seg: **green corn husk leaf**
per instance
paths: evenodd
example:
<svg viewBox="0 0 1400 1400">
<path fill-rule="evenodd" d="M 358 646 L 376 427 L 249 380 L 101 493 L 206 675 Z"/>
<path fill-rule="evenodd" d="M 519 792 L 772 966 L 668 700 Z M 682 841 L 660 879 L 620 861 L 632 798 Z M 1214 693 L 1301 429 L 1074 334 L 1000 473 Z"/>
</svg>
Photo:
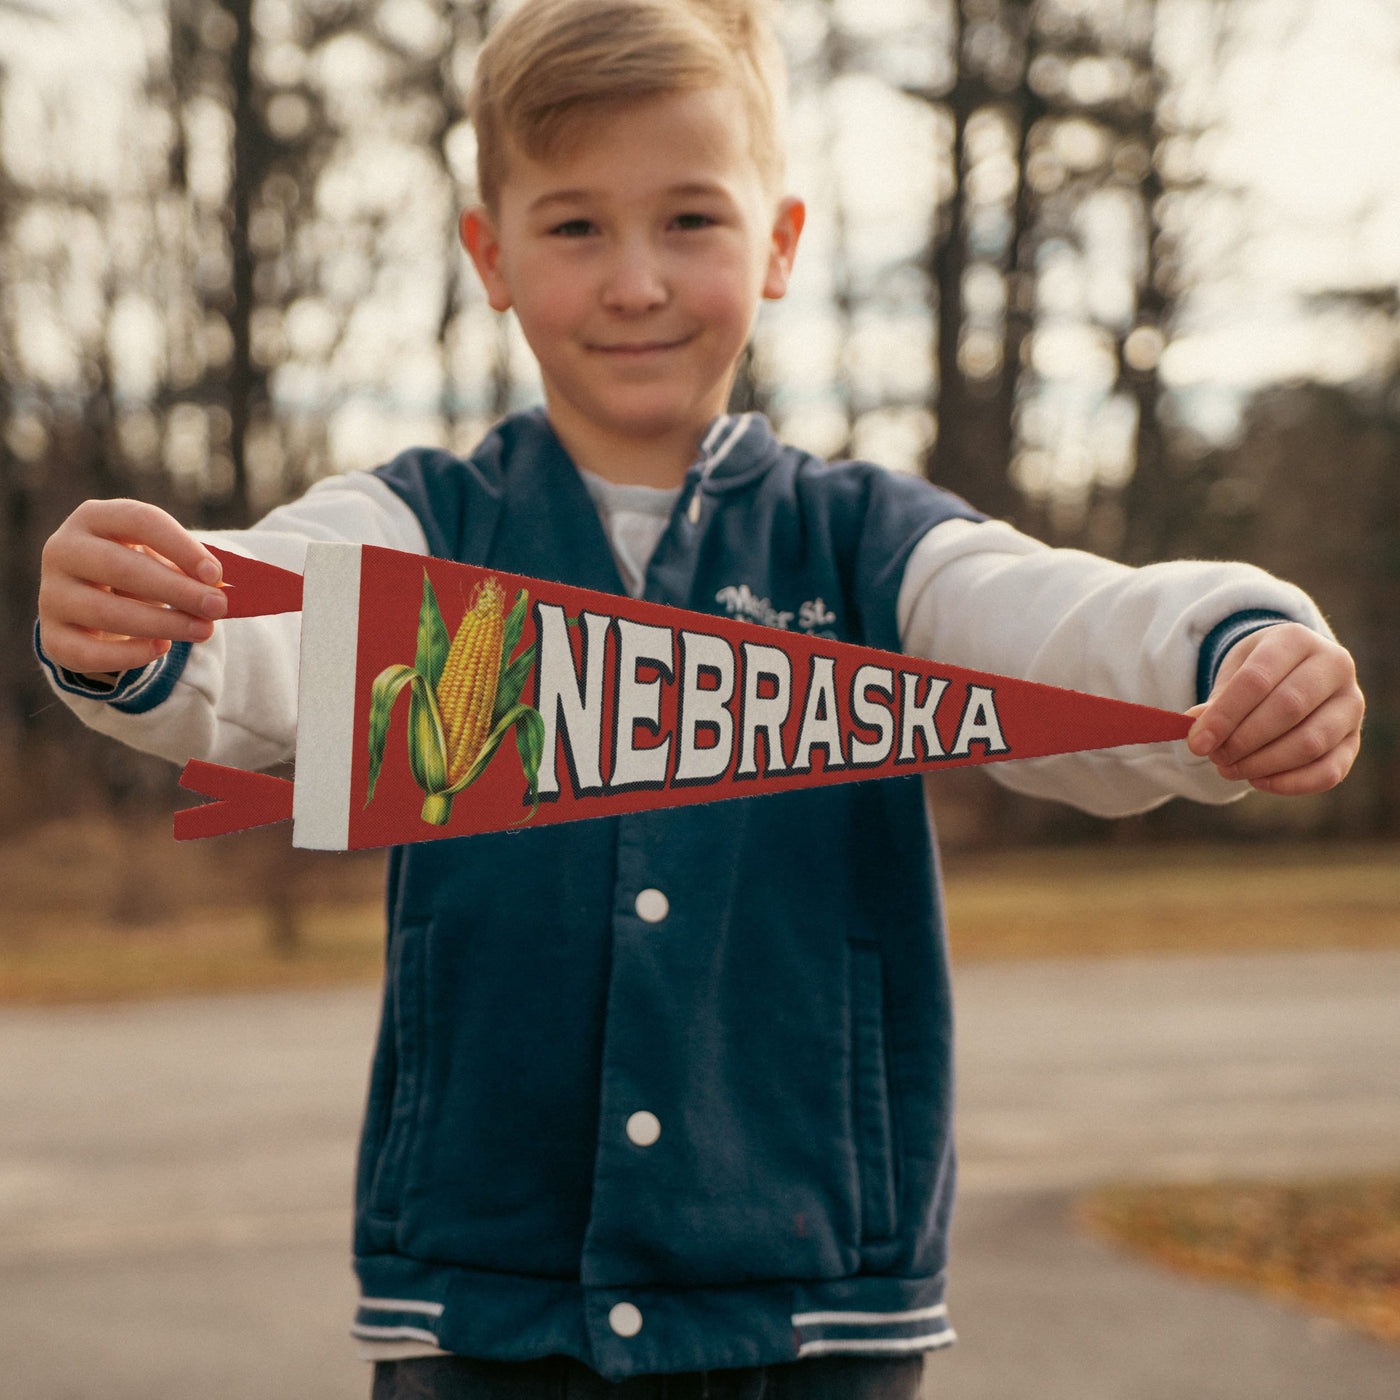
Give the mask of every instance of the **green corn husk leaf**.
<svg viewBox="0 0 1400 1400">
<path fill-rule="evenodd" d="M 503 672 L 507 662 L 518 643 L 522 634 L 528 603 L 528 594 L 526 590 L 520 590 L 512 607 L 504 622 L 501 653 L 502 668 Z"/>
<path fill-rule="evenodd" d="M 450 637 L 442 617 L 437 600 L 426 570 L 424 570 L 423 596 L 420 611 L 414 668 L 426 682 L 429 689 L 435 692 L 450 650 Z"/>
<path fill-rule="evenodd" d="M 372 684 L 368 732 L 370 763 L 365 806 L 372 800 L 383 757 L 384 746 L 394 702 L 405 685 L 418 678 L 415 669 L 404 665 L 392 665 L 381 672 Z"/>
<path fill-rule="evenodd" d="M 413 677 L 409 716 L 408 742 L 410 767 L 416 782 L 425 795 L 433 795 L 448 789 L 446 743 L 434 691 L 416 670 Z"/>
<path fill-rule="evenodd" d="M 540 726 L 540 750 L 542 758 L 543 746 L 543 723 L 538 714 L 531 706 L 517 705 L 496 723 L 488 735 L 475 761 L 456 783 L 445 791 L 456 794 L 477 780 L 485 770 L 508 732 L 517 725 L 530 722 L 525 716 L 533 716 Z M 527 771 L 527 782 L 537 783 L 538 762 L 534 777 Z"/>
<path fill-rule="evenodd" d="M 508 712 L 519 703 L 524 684 L 534 664 L 537 648 L 536 643 L 532 643 L 503 669 L 499 678 L 496 698 L 493 706 L 492 721 L 493 727 Z"/>
<path fill-rule="evenodd" d="M 533 818 L 539 808 L 538 772 L 543 756 L 545 738 L 543 721 L 538 711 L 532 707 L 521 706 L 516 726 L 516 743 L 527 785 L 526 797 L 531 804 L 529 812 L 514 825 L 520 824 Z"/>
</svg>

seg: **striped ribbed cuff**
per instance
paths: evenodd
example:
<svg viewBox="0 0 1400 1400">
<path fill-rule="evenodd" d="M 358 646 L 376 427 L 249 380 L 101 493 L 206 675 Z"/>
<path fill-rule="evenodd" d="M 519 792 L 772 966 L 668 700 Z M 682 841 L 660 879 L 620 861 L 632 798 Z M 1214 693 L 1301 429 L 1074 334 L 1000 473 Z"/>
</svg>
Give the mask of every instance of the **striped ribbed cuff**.
<svg viewBox="0 0 1400 1400">
<path fill-rule="evenodd" d="M 1204 638 L 1199 651 L 1196 681 L 1196 703 L 1205 703 L 1213 689 L 1221 665 L 1227 652 L 1237 643 L 1253 633 L 1270 626 L 1294 620 L 1284 614 L 1269 610 L 1255 609 L 1234 613 L 1215 626 Z"/>
<path fill-rule="evenodd" d="M 39 628 L 36 622 L 34 634 L 34 651 L 56 685 L 63 692 L 106 703 L 119 712 L 133 714 L 149 711 L 168 697 L 183 671 L 191 650 L 190 642 L 174 642 L 164 657 L 144 667 L 121 672 L 112 683 L 104 684 L 60 667 L 44 651 L 40 642 Z"/>
</svg>

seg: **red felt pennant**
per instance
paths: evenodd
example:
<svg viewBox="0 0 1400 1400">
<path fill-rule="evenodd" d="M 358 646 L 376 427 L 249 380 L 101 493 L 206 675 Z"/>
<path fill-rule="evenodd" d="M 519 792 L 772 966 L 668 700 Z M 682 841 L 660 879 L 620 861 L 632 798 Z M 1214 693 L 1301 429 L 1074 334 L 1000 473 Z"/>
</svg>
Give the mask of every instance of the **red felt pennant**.
<svg viewBox="0 0 1400 1400">
<path fill-rule="evenodd" d="M 174 815 L 174 835 L 176 840 L 188 840 L 230 833 L 289 820 L 293 815 L 293 783 L 285 779 L 213 764 L 200 760 L 190 760 L 181 773 L 180 787 L 218 800 L 178 811 Z"/>
<path fill-rule="evenodd" d="M 821 598 L 784 613 L 739 587 L 721 590 L 715 601 L 738 613 L 808 628 L 806 632 L 680 609 L 371 546 L 313 543 L 308 550 L 303 618 L 294 840 L 301 846 L 354 849 L 468 835 L 962 766 L 1185 738 L 1192 721 L 1184 715 L 832 640 L 817 630 L 841 624 Z M 266 824 L 293 815 L 291 783 L 200 763 L 187 766 L 184 783 L 225 800 L 176 815 L 180 839 Z M 239 559 L 230 582 L 259 612 L 288 607 L 295 575 Z"/>
<path fill-rule="evenodd" d="M 1185 716 L 741 620 L 699 613 L 366 546 L 360 551 L 356 670 L 348 761 L 345 845 L 355 848 L 522 827 L 997 761 L 1181 738 L 1191 725 Z M 504 635 L 493 633 L 494 706 L 478 731 L 442 698 L 452 678 L 433 671 L 431 636 L 452 637 L 469 611 L 504 619 Z M 835 621 L 823 603 L 805 614 L 814 627 Z M 436 762 L 433 708 L 444 740 L 442 769 Z"/>
</svg>

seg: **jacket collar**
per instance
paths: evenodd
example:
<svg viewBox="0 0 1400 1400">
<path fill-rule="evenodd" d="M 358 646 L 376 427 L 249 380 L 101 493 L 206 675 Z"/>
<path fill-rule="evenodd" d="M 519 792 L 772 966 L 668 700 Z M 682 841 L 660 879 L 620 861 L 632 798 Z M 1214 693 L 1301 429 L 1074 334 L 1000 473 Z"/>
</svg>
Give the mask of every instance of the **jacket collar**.
<svg viewBox="0 0 1400 1400">
<path fill-rule="evenodd" d="M 746 484 L 769 469 L 781 454 L 781 447 L 765 417 L 756 411 L 740 414 L 722 414 L 713 421 L 702 441 L 699 453 L 687 476 L 709 491 L 722 491 Z"/>
<path fill-rule="evenodd" d="M 765 416 L 756 411 L 740 414 L 721 414 L 713 420 L 702 439 L 699 451 L 686 476 L 687 486 L 693 483 L 709 492 L 728 490 L 746 484 L 764 473 L 777 461 L 782 449 Z M 549 422 L 544 408 L 534 408 L 515 417 L 516 427 L 525 429 L 545 458 L 572 462 Z"/>
</svg>

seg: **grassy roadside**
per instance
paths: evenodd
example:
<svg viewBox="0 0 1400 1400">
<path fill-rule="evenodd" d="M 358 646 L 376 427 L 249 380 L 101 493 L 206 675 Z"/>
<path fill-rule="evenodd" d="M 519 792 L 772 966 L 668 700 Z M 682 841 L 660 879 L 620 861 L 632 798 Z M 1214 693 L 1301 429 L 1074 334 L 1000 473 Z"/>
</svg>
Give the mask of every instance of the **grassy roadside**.
<svg viewBox="0 0 1400 1400">
<path fill-rule="evenodd" d="M 107 822 L 74 821 L 52 824 L 0 845 L 0 1004 L 51 1004 L 104 1001 L 173 994 L 330 985 L 378 978 L 383 963 L 382 858 L 295 851 L 289 844 L 287 827 L 278 827 L 205 842 L 175 843 L 166 821 L 123 827 Z"/>
<path fill-rule="evenodd" d="M 1400 1343 L 1400 1174 L 1343 1181 L 1106 1187 L 1086 1197 L 1079 1206 L 1080 1221 L 1095 1234 L 1125 1248 L 1193 1276 L 1256 1289 L 1392 1343 Z"/>
<path fill-rule="evenodd" d="M 134 829 L 76 822 L 42 829 L 0 846 L 0 1004 L 86 1002 L 175 993 L 322 985 L 378 978 L 382 965 L 382 858 L 293 851 L 282 827 L 207 842 L 174 843 L 165 821 Z M 1333 948 L 1400 948 L 1400 846 L 1352 844 L 1244 847 L 1209 846 L 1035 850 L 950 857 L 946 874 L 948 917 L 954 960 Z M 300 934 L 294 948 L 278 947 L 271 932 L 279 910 L 295 908 Z"/>
<path fill-rule="evenodd" d="M 1045 849 L 948 858 L 946 876 L 949 934 L 955 961 L 1096 955 L 1314 950 L 1325 948 L 1400 948 L 1400 845 L 1374 843 Z"/>
<path fill-rule="evenodd" d="M 131 929 L 115 928 L 101 920 L 32 920 L 23 943 L 0 939 L 0 1004 L 46 1005 L 116 1001 L 166 995 L 316 987 L 377 980 L 383 968 L 383 912 L 379 900 L 353 904 L 322 903 L 301 907 L 298 913 L 300 935 L 295 949 L 278 949 L 269 942 L 267 914 L 257 907 L 196 908 L 162 918 L 151 925 Z"/>
</svg>

